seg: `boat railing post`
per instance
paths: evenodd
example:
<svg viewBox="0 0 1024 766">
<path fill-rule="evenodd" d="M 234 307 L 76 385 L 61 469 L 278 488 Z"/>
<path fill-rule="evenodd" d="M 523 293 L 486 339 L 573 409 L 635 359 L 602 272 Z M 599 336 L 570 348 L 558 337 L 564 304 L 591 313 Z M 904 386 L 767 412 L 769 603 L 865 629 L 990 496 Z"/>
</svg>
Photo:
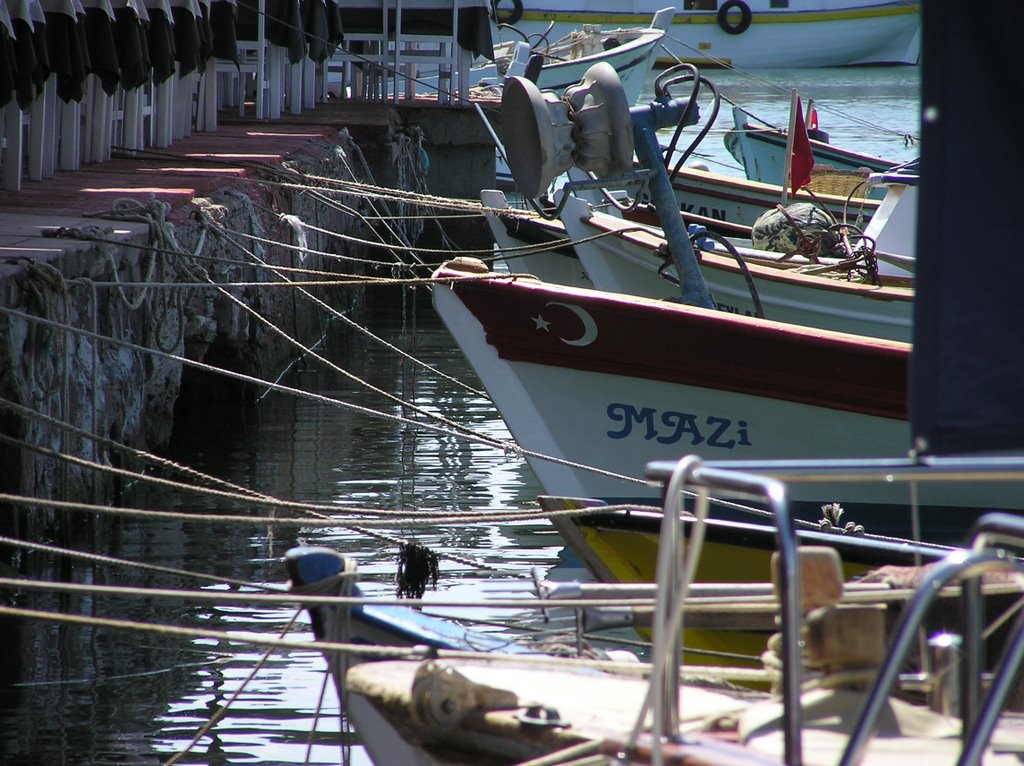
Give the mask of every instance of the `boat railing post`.
<svg viewBox="0 0 1024 766">
<path fill-rule="evenodd" d="M 969 748 L 972 733 L 979 722 L 981 699 L 984 647 L 982 639 L 983 617 L 981 579 L 976 578 L 962 584 L 963 644 L 963 655 L 960 677 L 959 699 L 962 722 L 962 738 L 965 751 Z M 971 549 L 981 551 L 1000 544 L 1019 547 L 1024 546 L 1024 519 L 1006 513 L 990 513 L 980 518 L 974 525 L 968 538 Z"/>
<path fill-rule="evenodd" d="M 868 742 L 876 731 L 880 715 L 885 707 L 902 665 L 930 608 L 943 588 L 962 579 L 979 577 L 987 572 L 1001 569 L 1024 572 L 1024 566 L 1000 552 L 989 550 L 971 551 L 966 556 L 956 552 L 932 569 L 904 609 L 892 639 L 889 652 L 880 668 L 839 762 L 839 766 L 858 766 L 865 756 Z M 975 763 L 990 735 L 1024 653 L 1024 623 L 1014 631 L 1010 652 L 996 676 L 989 698 L 976 723 L 966 734 L 959 764 Z"/>
<path fill-rule="evenodd" d="M 720 469 L 697 462 L 691 465 L 686 475 L 689 484 L 712 491 L 736 492 L 765 499 L 775 519 L 779 562 L 779 594 L 782 623 L 782 679 L 784 762 L 789 766 L 802 766 L 802 744 L 801 735 L 802 721 L 801 698 L 802 675 L 801 654 L 801 593 L 796 533 L 786 490 L 783 483 L 775 479 L 744 472 Z M 647 465 L 645 472 L 647 478 L 665 482 L 676 473 L 678 463 L 658 461 Z M 663 541 L 659 539 L 659 556 Z M 683 460 L 695 461 L 692 456 Z M 671 507 L 666 499 L 665 508 Z"/>
</svg>

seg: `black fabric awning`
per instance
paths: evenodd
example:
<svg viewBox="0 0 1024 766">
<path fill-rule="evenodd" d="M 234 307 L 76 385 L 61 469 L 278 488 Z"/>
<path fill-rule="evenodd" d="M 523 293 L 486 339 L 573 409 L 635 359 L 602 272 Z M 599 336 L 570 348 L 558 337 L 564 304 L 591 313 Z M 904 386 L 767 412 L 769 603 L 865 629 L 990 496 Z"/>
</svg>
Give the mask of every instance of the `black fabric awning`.
<svg viewBox="0 0 1024 766">
<path fill-rule="evenodd" d="M 178 6 L 172 6 L 174 51 L 180 77 L 195 71 L 201 67 L 201 41 L 199 27 L 196 17 L 190 9 Z"/>
<path fill-rule="evenodd" d="M 217 58 L 233 62 L 237 65 L 239 61 L 237 41 L 237 12 L 235 4 L 224 0 L 215 0 L 210 6 L 210 25 L 212 37 L 212 55 Z"/>
<path fill-rule="evenodd" d="M 1024 343 L 1024 303 L 1019 294 L 1024 281 L 1024 259 L 1016 246 L 1019 184 L 1024 165 L 1011 94 L 1024 92 L 1024 71 L 1019 54 L 1019 31 L 1024 25 L 1024 3 L 1001 4 L 999 14 L 982 14 L 970 3 L 922 4 L 922 50 L 921 149 L 918 209 L 914 328 L 910 392 L 910 415 L 915 446 L 925 454 L 956 454 L 1024 448 L 1024 370 L 1020 361 Z"/>
<path fill-rule="evenodd" d="M 331 56 L 334 47 L 330 44 L 327 15 L 327 9 L 324 0 L 303 0 L 301 7 L 302 19 L 309 59 L 320 64 Z"/>
<path fill-rule="evenodd" d="M 298 63 L 307 53 L 307 46 L 301 6 L 299 0 L 267 0 L 266 7 L 266 38 L 271 43 L 287 49 L 289 62 L 293 64 Z"/>
<path fill-rule="evenodd" d="M 150 62 L 146 30 L 143 22 L 134 8 L 127 5 L 115 10 L 115 20 L 113 26 L 113 34 L 120 70 L 120 85 L 126 90 L 131 90 L 144 84 L 150 79 L 152 67 Z"/>
<path fill-rule="evenodd" d="M 14 97 L 16 68 L 14 50 L 14 38 L 5 25 L 0 24 L 0 108 L 6 107 Z"/>
<path fill-rule="evenodd" d="M 50 70 L 56 77 L 56 88 L 58 97 L 65 103 L 80 102 L 84 95 L 85 78 L 91 66 L 88 48 L 86 44 L 84 25 L 80 23 L 80 19 L 60 12 L 46 13 L 46 33 Z"/>
<path fill-rule="evenodd" d="M 171 21 L 162 9 L 156 8 L 149 8 L 150 23 L 147 32 L 147 37 L 153 74 L 154 83 L 159 84 L 163 82 L 175 72 L 175 49 L 173 28 Z"/>
<path fill-rule="evenodd" d="M 117 49 L 114 39 L 112 18 L 102 9 L 89 7 L 86 11 L 83 24 L 90 63 L 90 71 L 99 77 L 104 92 L 111 96 L 115 93 L 120 80 L 120 67 L 117 55 Z"/>
<path fill-rule="evenodd" d="M 37 81 L 39 77 L 40 64 L 36 54 L 33 30 L 29 22 L 19 18 L 12 19 L 14 30 L 13 50 L 14 62 L 14 90 L 18 105 L 23 110 L 27 109 L 34 100 L 37 92 Z"/>
</svg>

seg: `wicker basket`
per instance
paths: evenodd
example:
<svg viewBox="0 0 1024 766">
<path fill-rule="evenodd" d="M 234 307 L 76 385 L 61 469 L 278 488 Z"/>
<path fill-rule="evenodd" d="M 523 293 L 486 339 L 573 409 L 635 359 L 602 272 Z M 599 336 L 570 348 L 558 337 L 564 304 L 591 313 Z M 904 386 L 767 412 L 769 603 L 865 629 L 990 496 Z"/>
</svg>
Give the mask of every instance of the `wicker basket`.
<svg viewBox="0 0 1024 766">
<path fill-rule="evenodd" d="M 826 194 L 839 196 L 845 198 L 849 197 L 852 193 L 854 197 L 867 197 L 867 180 L 870 171 L 866 169 L 852 170 L 840 170 L 828 165 L 814 165 L 811 171 L 811 179 L 806 187 L 818 195 Z"/>
</svg>

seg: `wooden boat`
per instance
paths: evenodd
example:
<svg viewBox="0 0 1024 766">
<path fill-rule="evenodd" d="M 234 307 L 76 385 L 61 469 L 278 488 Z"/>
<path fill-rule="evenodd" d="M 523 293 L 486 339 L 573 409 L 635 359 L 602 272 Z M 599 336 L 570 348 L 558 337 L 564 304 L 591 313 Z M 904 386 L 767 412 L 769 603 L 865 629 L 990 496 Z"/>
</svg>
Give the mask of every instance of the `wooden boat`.
<svg viewBox="0 0 1024 766">
<path fill-rule="evenodd" d="M 756 141 L 755 150 L 762 145 L 770 147 L 770 157 L 759 162 L 779 162 L 777 180 L 769 182 L 748 170 L 748 178 L 713 172 L 703 167 L 684 164 L 697 146 L 691 146 L 680 160 L 665 147 L 665 161 L 670 168 L 669 179 L 681 213 L 718 220 L 724 225 L 752 226 L 762 213 L 784 201 L 813 203 L 827 211 L 836 220 L 863 227 L 874 215 L 886 193 L 880 184 L 876 192 L 869 171 L 877 168 L 887 171 L 896 164 L 879 160 L 875 163 L 855 164 L 849 169 L 832 169 L 817 154 L 810 183 L 793 194 L 782 190 L 782 161 L 786 146 L 785 133 L 776 131 L 781 137 L 781 145 Z M 500 162 L 496 168 L 496 187 L 505 190 L 515 190 L 516 186 L 506 163 Z M 691 99 L 708 88 L 713 98 L 706 121 L 714 122 L 722 98 L 714 86 L 703 87 L 701 82 L 692 93 Z M 658 218 L 648 205 L 640 205 L 626 215 L 632 220 L 658 225 Z M 677 87 L 693 77 L 670 77 L 676 69 L 661 74 L 655 81 L 656 93 L 663 78 Z M 569 180 L 578 181 L 587 177 L 574 168 L 569 168 L 567 172 Z M 634 103 L 633 89 L 626 89 L 627 101 Z M 695 124 L 699 108 L 688 116 Z M 755 158 L 751 167 L 756 171 L 759 160 Z M 635 163 L 634 170 L 641 170 L 640 163 Z M 868 157 L 849 152 L 851 156 Z"/>
<path fill-rule="evenodd" d="M 606 61 L 616 69 L 633 104 L 639 99 L 652 68 L 658 48 L 675 13 L 674 8 L 668 7 L 652 12 L 647 26 L 616 27 L 610 28 L 592 24 L 585 24 L 556 36 L 547 35 L 540 39 L 525 36 L 495 44 L 493 62 L 473 67 L 470 72 L 470 84 L 485 86 L 499 86 L 505 77 L 525 74 L 531 56 L 540 57 L 541 64 L 536 74 L 536 84 L 543 89 L 561 91 L 579 82 L 588 68 L 598 61 Z"/>
<path fill-rule="evenodd" d="M 977 304 L 986 293 L 986 274 L 966 275 L 942 262 L 961 254 L 955 231 L 963 223 L 947 212 L 961 201 L 953 189 L 983 176 L 966 156 L 944 149 L 945 119 L 933 121 L 923 146 L 935 148 L 932 182 L 922 188 L 922 209 L 930 218 L 921 241 L 936 245 L 934 258 L 921 260 L 919 308 L 938 323 L 915 331 L 912 429 L 918 454 L 908 458 L 850 461 L 820 460 L 705 464 L 693 456 L 647 463 L 640 473 L 663 500 L 658 559 L 649 686 L 636 687 L 604 668 L 580 668 L 567 662 L 512 666 L 496 655 L 480 661 L 441 657 L 427 664 L 395 663 L 357 668 L 346 678 L 348 698 L 360 700 L 363 732 L 406 747 L 385 762 L 413 756 L 420 763 L 559 762 L 596 754 L 618 763 L 724 764 L 901 764 L 918 761 L 996 765 L 1017 763 L 1024 748 L 1024 721 L 1004 709 L 1015 691 L 1024 653 L 1024 621 L 1004 622 L 1002 646 L 993 646 L 979 607 L 977 578 L 999 573 L 1020 581 L 1024 566 L 1012 553 L 1024 547 L 1024 523 L 1019 515 L 984 514 L 964 537 L 967 545 L 923 572 L 892 633 L 886 633 L 881 611 L 867 604 L 850 610 L 835 600 L 834 577 L 798 575 L 805 569 L 793 530 L 801 487 L 856 486 L 867 479 L 917 488 L 913 496 L 932 497 L 931 481 L 947 499 L 977 478 L 1001 482 L 1024 475 L 1024 460 L 1001 454 L 1024 447 L 1019 341 L 1023 321 L 985 324 L 1002 342 L 992 346 L 964 321 L 964 306 L 977 308 L 971 318 L 1020 319 L 1020 302 L 1001 283 L 992 313 Z M 774 377 L 781 367 L 803 379 L 784 349 L 794 328 L 777 323 L 751 346 L 711 330 L 759 326 L 763 322 L 680 305 L 646 328 L 633 323 L 631 303 L 576 289 L 556 292 L 527 278 L 489 275 L 467 262 L 438 272 L 451 286 L 437 288 L 439 310 L 496 377 L 488 378 L 497 402 L 535 406 L 523 395 L 524 385 L 547 398 L 548 417 L 515 435 L 553 444 L 572 426 L 560 414 L 578 409 L 598 421 L 618 399 L 588 396 L 605 375 L 630 376 L 635 366 L 651 366 L 651 376 L 662 382 L 677 355 L 694 375 L 714 377 L 716 359 L 723 386 L 759 387 L 771 382 L 735 375 L 736 359 L 749 363 L 757 378 Z M 709 497 L 758 497 L 772 514 L 777 538 L 777 608 L 781 632 L 764 659 L 779 669 L 774 697 L 756 697 L 691 683 L 677 660 L 701 533 L 680 533 L 681 499 L 693 493 L 695 516 L 704 517 Z M 926 692 L 927 706 L 901 699 L 898 690 L 922 625 L 934 602 L 956 582 L 962 635 L 936 637 L 928 673 L 907 679 Z M 979 77 L 980 56 L 961 61 L 925 56 L 937 77 L 926 76 L 923 102 L 971 132 L 980 93 L 957 115 L 954 104 Z M 978 29 L 967 23 L 972 10 L 958 6 L 926 17 L 925 38 L 936 51 L 955 32 L 966 32 L 964 44 L 1012 50 L 1018 25 Z M 814 335 L 842 354 L 815 367 L 822 392 L 830 391 L 832 362 L 866 363 L 873 353 L 902 357 L 904 344 L 877 341 L 858 351 L 859 341 L 820 331 Z M 821 454 L 815 431 L 843 418 L 839 413 L 824 413 L 817 423 L 789 420 L 791 430 L 804 432 L 806 454 Z M 675 309 L 716 320 L 685 338 L 673 334 Z M 859 385 L 879 375 L 844 376 L 851 406 L 861 397 L 880 405 L 887 397 Z M 553 364 L 585 373 L 560 395 L 541 370 Z M 1014 128 L 1009 123 L 994 130 L 995 157 L 1013 157 Z M 658 450 L 659 402 L 652 397 L 648 452 Z M 993 178 L 1011 189 L 1020 163 L 1009 162 Z M 1022 270 L 1010 248 L 1000 252 L 1009 276 Z M 937 287 L 968 281 L 963 296 Z M 844 438 L 861 446 L 863 433 L 850 426 Z M 998 224 L 1003 218 L 983 211 L 976 222 Z M 954 356 L 938 353 L 950 347 L 948 333 L 957 334 Z M 716 358 L 699 353 L 704 342 L 717 348 Z M 981 368 L 991 375 L 978 385 L 970 383 Z M 986 679 L 983 657 L 996 658 Z M 630 356 L 613 352 L 630 343 Z M 959 183 L 944 183 L 950 169 Z"/>
<path fill-rule="evenodd" d="M 727 65 L 742 69 L 840 66 L 874 64 L 918 64 L 921 4 L 872 0 L 856 0 L 840 3 L 791 0 L 784 6 L 765 0 L 729 0 L 725 2 L 689 2 L 677 13 L 666 39 L 666 51 L 659 54 L 659 65 L 666 66 L 682 61 L 703 65 Z M 584 24 L 635 26 L 657 9 L 657 2 L 640 2 L 627 6 L 593 0 L 500 0 L 496 6 L 498 20 L 513 25 L 527 35 L 544 35 L 551 26 L 550 35 L 558 37 Z"/>
<path fill-rule="evenodd" d="M 787 146 L 787 130 L 751 122 L 747 113 L 736 105 L 732 110 L 734 127 L 726 132 L 723 140 L 728 151 L 744 169 L 748 179 L 770 184 L 782 184 Z M 864 185 L 860 196 L 868 196 L 866 173 L 886 173 L 902 164 L 895 161 L 831 145 L 822 131 L 809 127 L 809 139 L 815 167 L 828 169 L 832 174 L 832 179 L 820 178 L 819 188 L 824 188 L 827 180 L 834 184 L 842 184 L 848 194 L 856 189 L 858 184 Z M 882 191 L 874 191 L 874 196 L 880 199 L 883 195 Z"/>
<path fill-rule="evenodd" d="M 719 310 L 751 316 L 760 316 L 794 324 L 895 340 L 910 341 L 913 304 L 912 280 L 904 277 L 886 277 L 876 274 L 877 285 L 864 271 L 857 282 L 857 269 L 866 267 L 874 274 L 877 269 L 874 251 L 860 253 L 869 260 L 856 265 L 853 260 L 833 259 L 813 264 L 803 257 L 753 248 L 749 239 L 719 238 L 707 239 L 699 251 L 701 270 Z M 667 250 L 668 244 L 660 232 L 643 229 L 624 219 L 596 211 L 583 199 L 568 199 L 560 216 L 580 262 L 596 289 L 670 300 L 679 295 L 679 280 Z"/>
<path fill-rule="evenodd" d="M 528 116 L 508 157 L 518 180 L 529 194 L 536 194 L 578 157 L 599 158 L 594 175 L 611 177 L 632 165 L 631 139 L 640 163 L 651 170 L 646 187 L 661 218 L 680 289 L 676 304 L 492 275 L 478 261 L 460 259 L 439 270 L 434 305 L 488 391 L 548 494 L 626 501 L 651 497 L 651 489 L 640 486 L 641 467 L 651 458 L 693 451 L 708 459 L 788 459 L 810 454 L 826 459 L 902 456 L 912 442 L 908 429 L 906 388 L 910 348 L 907 344 L 713 311 L 714 299 L 682 225 L 653 134 L 658 120 L 675 125 L 689 105 L 672 99 L 660 100 L 643 109 L 626 110 L 612 72 L 594 69 L 586 84 L 558 105 L 546 99 L 533 84 L 514 77 L 504 90 L 513 112 Z M 877 532 L 910 536 L 909 515 L 894 511 L 911 503 L 906 487 L 823 484 L 796 489 L 805 519 L 814 520 L 822 503 L 856 504 L 856 515 Z M 962 533 L 983 509 L 1020 509 L 1024 500 L 1012 485 L 977 488 L 967 482 L 917 497 L 931 540 Z M 572 101 L 605 105 L 605 109 L 572 112 Z M 571 155 L 551 149 L 577 140 Z"/>
<path fill-rule="evenodd" d="M 993 667 L 991 698 L 970 698 L 962 739 L 957 712 L 953 712 L 950 654 L 940 649 L 955 641 L 947 633 L 933 636 L 934 655 L 925 672 L 904 677 L 904 688 L 897 688 L 897 678 L 940 592 L 958 596 L 965 611 L 978 606 L 978 591 L 965 587 L 951 593 L 946 586 L 968 573 L 1008 571 L 1013 582 L 1006 590 L 1020 592 L 1024 567 L 997 546 L 1024 542 L 1024 523 L 996 515 L 984 517 L 965 550 L 954 551 L 929 568 L 919 589 L 901 596 L 902 611 L 894 631 L 886 630 L 886 608 L 875 602 L 878 592 L 850 601 L 830 549 L 799 549 L 792 533 L 785 487 L 770 479 L 712 467 L 686 457 L 666 476 L 654 465 L 650 476 L 662 476 L 665 492 L 650 665 L 597 665 L 574 659 L 445 656 L 444 652 L 428 661 L 387 661 L 353 667 L 344 678 L 349 715 L 376 762 L 430 764 L 518 763 L 533 759 L 553 763 L 602 754 L 620 763 L 797 764 L 902 764 L 911 752 L 948 762 L 963 751 L 968 763 L 1011 764 L 1024 744 L 1024 717 L 1000 711 L 1010 696 L 1023 651 L 1012 651 Z M 774 593 L 763 602 L 780 620 L 781 630 L 764 656 L 766 664 L 777 669 L 774 693 L 756 692 L 715 683 L 678 660 L 684 625 L 702 596 L 694 596 L 690 557 L 706 556 L 690 537 L 684 558 L 677 505 L 679 492 L 695 489 L 715 494 L 756 491 L 766 497 L 775 517 L 778 552 Z M 965 624 L 964 645 L 980 652 L 981 622 L 977 618 Z M 1019 624 L 987 639 L 1013 647 L 1024 637 Z M 744 611 L 743 600 L 718 599 L 722 610 Z M 907 699 L 908 689 L 926 692 L 927 704 Z M 971 664 L 964 670 L 972 680 L 984 666 Z"/>
<path fill-rule="evenodd" d="M 828 264 L 812 264 L 804 257 L 752 248 L 749 229 L 736 228 L 745 238 L 731 236 L 717 244 L 706 236 L 700 250 L 701 269 L 718 309 L 748 316 L 761 316 L 796 324 L 909 342 L 911 331 L 913 290 L 910 278 L 880 276 L 878 286 L 848 280 L 854 265 L 837 260 L 830 261 L 834 271 L 829 275 Z M 665 237 L 659 230 L 593 210 L 587 201 L 573 197 L 565 202 L 559 222 L 511 210 L 504 214 L 497 212 L 508 207 L 502 192 L 485 190 L 481 196 L 493 236 L 507 268 L 532 274 L 544 281 L 658 299 L 676 299 L 680 292 L 674 266 L 667 256 Z M 719 228 L 713 220 L 683 214 L 686 224 Z M 729 245 L 742 260 L 725 249 Z"/>
<path fill-rule="evenodd" d="M 734 223 L 737 218 L 751 223 L 785 197 L 778 187 L 676 166 L 669 175 L 659 160 L 650 172 L 667 174 L 672 193 L 667 205 L 633 204 L 620 212 L 609 192 L 595 193 L 594 186 L 606 183 L 604 179 L 593 180 L 573 167 L 559 203 L 548 203 L 562 218 L 562 228 L 544 215 L 518 214 L 510 210 L 502 192 L 484 191 L 481 197 L 497 246 L 516 260 L 516 266 L 553 282 L 658 298 L 676 298 L 679 282 L 671 248 L 663 235 L 634 224 L 638 223 L 670 229 L 673 217 L 729 238 L 704 238 L 700 269 L 720 309 L 819 327 L 909 341 L 910 333 L 917 174 L 904 170 L 870 176 L 872 184 L 889 191 L 882 201 L 797 192 L 795 202 L 815 201 L 845 227 L 834 235 L 846 244 L 832 263 L 835 269 L 829 280 L 827 267 L 793 255 L 793 246 L 775 247 L 779 252 L 766 251 L 767 244 L 753 245 L 751 227 Z M 603 206 L 601 211 L 592 210 L 577 194 Z M 539 163 L 543 154 L 531 149 L 524 154 Z M 635 175 L 645 171 L 641 163 L 634 163 Z"/>
<path fill-rule="evenodd" d="M 682 167 L 671 175 L 672 188 L 681 210 L 728 222 L 749 226 L 766 210 L 773 208 L 783 200 L 781 182 L 766 182 L 761 179 L 746 179 L 693 167 Z M 864 183 L 852 197 L 849 192 L 855 188 L 848 183 L 843 186 L 824 183 L 826 173 L 822 173 L 807 186 L 810 191 L 802 189 L 787 199 L 791 202 L 812 202 L 822 207 L 838 220 L 854 223 L 863 223 L 870 219 L 878 208 L 883 193 L 876 194 L 877 199 L 869 197 L 868 186 L 869 178 L 867 174 L 857 176 L 856 184 Z"/>
<path fill-rule="evenodd" d="M 663 509 L 644 505 L 612 507 L 592 499 L 540 497 L 541 507 L 551 512 L 551 521 L 568 548 L 578 557 L 597 584 L 581 585 L 552 583 L 548 589 L 554 599 L 578 589 L 582 598 L 616 593 L 618 585 L 655 582 Z M 771 559 L 777 549 L 776 532 L 766 517 L 748 522 L 731 522 L 716 518 L 712 509 L 703 532 L 702 554 L 694 575 L 694 584 L 709 584 L 700 592 L 738 596 L 755 593 L 749 582 L 771 571 Z M 840 512 L 815 524 L 796 524 L 796 539 L 801 546 L 826 546 L 838 553 L 847 590 L 862 587 L 856 580 L 883 567 L 911 567 L 931 564 L 951 552 L 949 547 L 923 544 L 904 539 L 874 536 Z M 737 611 L 705 613 L 695 608 L 688 616 L 684 659 L 691 664 L 732 665 L 746 668 L 762 666 L 759 657 L 769 637 L 777 628 L 771 610 L 759 613 Z M 588 629 L 640 625 L 618 612 L 610 609 L 606 615 L 588 615 Z M 688 514 L 681 517 L 685 539 L 693 536 L 696 519 Z M 604 583 L 613 584 L 611 590 L 601 590 Z"/>
<path fill-rule="evenodd" d="M 657 491 L 641 480 L 646 462 L 695 451 L 708 459 L 783 459 L 813 454 L 823 458 L 902 457 L 910 440 L 905 406 L 909 344 L 808 328 L 675 303 L 550 284 L 529 278 L 489 272 L 479 260 L 463 258 L 448 262 L 435 273 L 434 306 L 492 398 L 547 494 L 623 502 L 654 498 Z M 910 516 L 897 510 L 910 500 L 906 487 L 837 484 L 798 488 L 804 519 L 817 521 L 822 503 L 839 502 L 867 527 L 880 534 L 911 535 Z M 1013 487 L 978 489 L 965 484 L 922 493 L 922 512 L 933 540 L 961 534 L 983 509 L 1021 507 L 1021 496 Z"/>
</svg>

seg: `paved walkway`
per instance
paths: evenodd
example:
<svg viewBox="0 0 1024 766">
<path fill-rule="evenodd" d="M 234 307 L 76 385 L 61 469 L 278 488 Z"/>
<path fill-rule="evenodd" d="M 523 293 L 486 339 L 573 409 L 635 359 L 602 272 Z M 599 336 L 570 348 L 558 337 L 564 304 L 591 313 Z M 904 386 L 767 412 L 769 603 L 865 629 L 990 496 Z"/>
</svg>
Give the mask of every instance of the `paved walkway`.
<svg viewBox="0 0 1024 766">
<path fill-rule="evenodd" d="M 24 181 L 19 192 L 0 191 L 0 279 L 22 258 L 46 260 L 55 254 L 91 247 L 87 242 L 42 236 L 48 228 L 78 227 L 99 222 L 82 216 L 111 209 L 118 199 L 131 198 L 144 203 L 154 197 L 171 205 L 171 219 L 192 200 L 236 182 L 242 184 L 256 163 L 279 166 L 284 159 L 304 151 L 315 151 L 319 142 L 334 138 L 342 127 L 385 128 L 395 115 L 387 104 L 339 102 L 319 105 L 317 109 L 271 122 L 244 119 L 226 112 L 221 114 L 217 132 L 195 133 L 162 149 L 151 149 L 132 157 L 118 157 L 107 162 L 84 165 L 78 171 L 58 171 L 53 178 L 36 181 Z M 115 228 L 120 236 L 133 237 L 146 232 L 145 224 L 119 223 Z"/>
</svg>

